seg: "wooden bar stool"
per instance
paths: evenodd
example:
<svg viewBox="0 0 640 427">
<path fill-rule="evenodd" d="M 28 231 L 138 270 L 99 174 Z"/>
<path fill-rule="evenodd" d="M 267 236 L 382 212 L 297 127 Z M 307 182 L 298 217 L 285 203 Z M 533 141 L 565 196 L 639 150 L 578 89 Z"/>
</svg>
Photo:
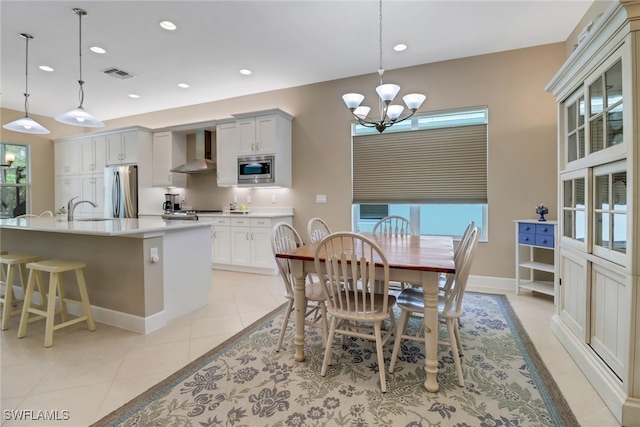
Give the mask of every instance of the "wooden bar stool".
<svg viewBox="0 0 640 427">
<path fill-rule="evenodd" d="M 0 255 L 0 265 L 2 269 L 2 275 L 0 282 L 5 285 L 5 291 L 3 295 L 0 295 L 0 302 L 3 306 L 2 311 L 1 330 L 6 330 L 9 326 L 9 318 L 22 312 L 21 308 L 14 308 L 23 301 L 15 296 L 13 287 L 16 276 L 16 269 L 20 280 L 20 284 L 26 293 L 27 278 L 26 269 L 26 264 L 32 262 L 38 261 L 40 257 L 26 254 L 10 254 L 5 252 Z M 41 309 L 46 306 L 47 300 L 40 281 L 37 282 L 42 300 Z"/>
<path fill-rule="evenodd" d="M 44 260 L 30 263 L 26 265 L 30 272 L 17 337 L 22 338 L 26 335 L 27 325 L 30 320 L 29 313 L 37 314 L 34 320 L 44 317 L 46 321 L 44 347 L 51 347 L 53 338 L 53 331 L 79 322 L 86 321 L 90 331 L 96 330 L 91 311 L 83 271 L 86 266 L 86 263 L 61 260 Z M 46 311 L 31 306 L 36 279 L 41 282 L 41 272 L 50 272 L 48 296 Z M 75 271 L 81 301 L 65 298 L 63 274 L 67 271 Z M 68 320 L 67 303 L 77 304 L 82 307 L 85 315 Z M 62 323 L 54 324 L 55 315 L 59 312 L 62 317 Z M 57 296 L 59 296 L 60 304 L 60 311 L 55 310 Z"/>
</svg>

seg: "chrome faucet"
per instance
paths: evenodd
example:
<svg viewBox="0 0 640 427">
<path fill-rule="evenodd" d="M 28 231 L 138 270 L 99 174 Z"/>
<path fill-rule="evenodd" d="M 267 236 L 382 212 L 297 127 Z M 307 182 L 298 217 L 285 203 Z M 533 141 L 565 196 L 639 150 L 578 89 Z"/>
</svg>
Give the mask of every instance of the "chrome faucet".
<svg viewBox="0 0 640 427">
<path fill-rule="evenodd" d="M 68 221 L 73 221 L 74 219 L 74 212 L 77 206 L 82 203 L 87 203 L 91 204 L 95 209 L 99 206 L 97 204 L 91 201 L 87 200 L 82 200 L 74 203 L 73 200 L 79 197 L 76 197 L 78 196 L 71 198 L 68 203 L 67 210 L 67 217 Z"/>
</svg>

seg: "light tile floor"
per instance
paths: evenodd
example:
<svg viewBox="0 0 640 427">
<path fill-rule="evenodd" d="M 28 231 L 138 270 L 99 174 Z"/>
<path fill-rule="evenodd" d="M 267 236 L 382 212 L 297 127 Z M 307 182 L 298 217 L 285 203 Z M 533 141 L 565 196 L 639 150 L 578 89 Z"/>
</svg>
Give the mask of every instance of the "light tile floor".
<svg viewBox="0 0 640 427">
<path fill-rule="evenodd" d="M 103 324 L 97 324 L 97 330 L 89 333 L 82 323 L 54 332 L 54 345 L 47 349 L 43 347 L 44 332 L 43 321 L 30 324 L 26 338 L 16 339 L 18 317 L 12 318 L 10 329 L 0 334 L 1 358 L 0 380 L 2 419 L 2 426 L 47 426 L 53 424 L 45 421 L 18 422 L 6 416 L 6 410 L 56 410 L 62 419 L 68 410 L 69 420 L 53 422 L 57 426 L 86 426 L 96 421 L 257 320 L 284 302 L 280 276 L 264 276 L 214 270 L 212 291 L 207 306 L 172 322 L 162 329 L 150 334 L 142 335 Z M 549 329 L 549 319 L 555 309 L 549 298 L 525 292 L 519 296 L 509 295 L 512 305 L 583 427 L 615 427 L 619 425 L 602 401 Z"/>
</svg>

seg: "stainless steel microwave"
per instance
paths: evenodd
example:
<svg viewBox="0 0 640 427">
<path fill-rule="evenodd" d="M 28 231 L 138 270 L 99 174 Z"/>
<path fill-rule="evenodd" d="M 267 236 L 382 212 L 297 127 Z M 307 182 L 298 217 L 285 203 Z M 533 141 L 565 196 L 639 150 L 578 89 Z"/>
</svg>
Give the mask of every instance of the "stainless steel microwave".
<svg viewBox="0 0 640 427">
<path fill-rule="evenodd" d="M 245 184 L 271 184 L 275 182 L 274 163 L 274 158 L 273 154 L 268 156 L 260 156 L 238 157 L 238 185 Z"/>
</svg>

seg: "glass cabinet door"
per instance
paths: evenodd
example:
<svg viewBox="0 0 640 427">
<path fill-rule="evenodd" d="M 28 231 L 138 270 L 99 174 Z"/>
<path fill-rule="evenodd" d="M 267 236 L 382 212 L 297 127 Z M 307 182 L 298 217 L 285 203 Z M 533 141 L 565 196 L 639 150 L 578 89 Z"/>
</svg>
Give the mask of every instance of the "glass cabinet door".
<svg viewBox="0 0 640 427">
<path fill-rule="evenodd" d="M 622 133 L 623 129 L 622 122 L 623 105 L 622 74 L 622 62 L 619 60 L 596 80 L 589 87 L 589 106 L 590 152 L 593 153 L 618 144 L 622 143 Z"/>
<path fill-rule="evenodd" d="M 623 263 L 627 249 L 627 183 L 626 160 L 612 164 L 594 168 L 594 192 L 593 225 L 594 243 L 593 253 L 608 259 L 614 262 Z"/>
<path fill-rule="evenodd" d="M 574 172 L 561 175 L 562 185 L 561 191 L 562 209 L 562 235 L 564 242 L 585 249 L 587 216 L 586 205 L 586 186 L 587 180 L 585 175 L 586 171 L 582 171 Z"/>
<path fill-rule="evenodd" d="M 571 162 L 585 157 L 586 152 L 585 145 L 585 101 L 582 88 L 565 103 L 566 108 L 567 132 L 566 138 L 567 144 L 565 153 L 567 162 Z"/>
</svg>

